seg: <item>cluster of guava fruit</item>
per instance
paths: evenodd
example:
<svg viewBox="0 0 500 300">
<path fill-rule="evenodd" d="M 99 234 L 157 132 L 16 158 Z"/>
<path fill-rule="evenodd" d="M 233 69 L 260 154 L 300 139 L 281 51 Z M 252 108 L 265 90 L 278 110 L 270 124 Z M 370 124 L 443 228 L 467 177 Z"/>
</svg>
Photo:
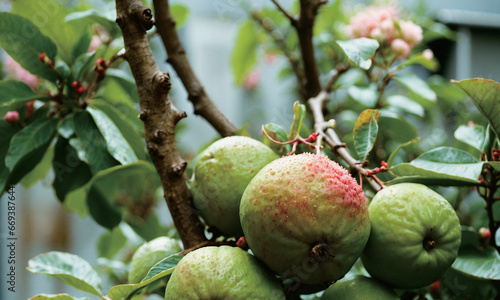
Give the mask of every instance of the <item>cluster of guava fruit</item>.
<svg viewBox="0 0 500 300">
<path fill-rule="evenodd" d="M 284 299 L 283 284 L 288 282 L 287 290 L 303 287 L 317 287 L 324 291 L 322 299 L 398 299 L 392 288 L 403 289 L 419 288 L 430 284 L 442 276 L 456 258 L 461 238 L 460 224 L 457 215 L 447 200 L 426 186 L 412 183 L 402 183 L 385 187 L 376 194 L 369 204 L 361 187 L 345 168 L 323 155 L 305 153 L 278 158 L 269 147 L 248 137 L 228 137 L 215 142 L 196 157 L 191 187 L 195 206 L 207 225 L 215 228 L 226 237 L 245 238 L 251 253 L 236 247 L 206 247 L 191 252 L 180 261 L 172 274 L 166 290 L 165 299 Z M 371 277 L 360 276 L 344 278 L 359 257 Z"/>
</svg>

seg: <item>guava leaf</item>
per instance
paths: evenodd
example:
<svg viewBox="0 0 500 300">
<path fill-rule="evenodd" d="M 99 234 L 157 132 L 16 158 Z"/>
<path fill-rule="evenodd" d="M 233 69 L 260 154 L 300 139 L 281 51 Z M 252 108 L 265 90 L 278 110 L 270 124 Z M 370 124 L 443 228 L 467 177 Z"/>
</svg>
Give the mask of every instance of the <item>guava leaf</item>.
<svg viewBox="0 0 500 300">
<path fill-rule="evenodd" d="M 394 183 L 401 182 L 417 182 L 430 185 L 479 185 L 478 178 L 481 172 L 484 163 L 478 160 L 470 154 L 464 151 L 458 149 L 447 147 L 439 147 L 425 153 L 415 159 L 409 163 L 405 163 L 394 166 L 391 170 L 393 174 L 400 176 L 394 179 Z"/>
<path fill-rule="evenodd" d="M 231 61 L 232 68 L 236 84 L 241 84 L 243 81 L 246 75 L 253 67 L 257 61 L 257 47 L 259 43 L 258 34 L 256 28 L 256 26 L 252 20 L 250 20 L 243 23 L 240 28 L 236 40 L 235 47 L 233 50 Z"/>
<path fill-rule="evenodd" d="M 379 42 L 373 39 L 363 38 L 354 39 L 345 41 L 338 41 L 336 42 L 339 46 L 345 53 L 349 59 L 349 60 L 362 69 L 367 70 L 371 67 L 372 63 L 371 58 L 375 53 L 379 46 Z"/>
<path fill-rule="evenodd" d="M 393 139 L 398 142 L 406 142 L 410 139 L 416 138 L 418 137 L 418 133 L 414 125 L 409 122 L 408 123 L 408 119 L 396 113 L 390 111 L 386 109 L 379 110 L 381 114 L 378 122 L 379 126 L 386 137 Z"/>
<path fill-rule="evenodd" d="M 459 255 L 453 264 L 452 268 L 462 273 L 479 279 L 496 280 L 500 280 L 500 256 L 496 250 L 492 247 L 485 248 L 481 252 L 476 249 L 470 247 L 459 251 Z"/>
<path fill-rule="evenodd" d="M 128 73 L 120 69 L 110 68 L 106 71 L 106 77 L 108 78 L 112 78 L 129 94 L 131 99 L 133 99 L 137 104 L 138 100 L 138 97 L 137 86 L 136 86 L 134 78 Z"/>
<path fill-rule="evenodd" d="M 355 100 L 360 103 L 368 107 L 374 107 L 376 104 L 378 100 L 380 94 L 377 90 L 377 88 L 375 84 L 371 84 L 370 86 L 366 87 L 359 87 L 354 85 L 349 88 L 348 91 L 349 96 L 350 96 Z"/>
<path fill-rule="evenodd" d="M 299 135 L 301 127 L 302 127 L 304 118 L 305 118 L 306 112 L 306 106 L 304 105 L 299 103 L 299 101 L 295 101 L 293 109 L 294 113 L 294 117 L 293 122 L 291 126 L 290 131 L 288 136 L 288 140 L 290 140 L 294 139 Z"/>
<path fill-rule="evenodd" d="M 56 277 L 72 287 L 102 297 L 101 293 L 102 289 L 101 284 L 101 279 L 97 273 L 88 262 L 78 256 L 73 254 L 55 251 L 41 254 L 29 260 L 27 270 L 33 273 L 45 274 Z"/>
<path fill-rule="evenodd" d="M 111 37 L 115 38 L 121 35 L 121 31 L 119 27 L 115 21 L 116 19 L 116 10 L 109 10 L 108 16 L 102 13 L 95 10 L 87 10 L 83 11 L 74 12 L 69 14 L 64 18 L 64 22 L 78 22 L 77 24 L 87 27 L 96 23 L 103 26 L 107 31 Z"/>
<path fill-rule="evenodd" d="M 487 146 L 489 142 L 488 140 L 487 129 L 480 125 L 475 124 L 472 126 L 460 125 L 454 133 L 455 139 L 469 147 L 477 157 L 481 157 L 480 156 L 484 150 L 485 151 Z"/>
<path fill-rule="evenodd" d="M 102 111 L 98 109 L 88 106 L 87 110 L 93 118 L 98 128 L 105 140 L 110 154 L 118 161 L 122 164 L 129 164 L 134 162 L 138 160 L 138 159 L 134 151 L 115 123 Z"/>
<path fill-rule="evenodd" d="M 70 139 L 73 135 L 75 132 L 74 133 L 73 122 L 74 114 L 67 114 L 61 121 L 58 126 L 58 133 L 63 137 L 66 139 Z"/>
<path fill-rule="evenodd" d="M 104 257 L 102 258 L 112 259 L 126 243 L 127 239 L 121 230 L 120 226 L 116 226 L 113 230 L 104 232 L 100 237 L 98 241 L 97 246 L 98 257 Z"/>
<path fill-rule="evenodd" d="M 396 108 L 402 111 L 419 116 L 420 117 L 424 117 L 425 113 L 424 107 L 418 103 L 407 97 L 400 95 L 391 95 L 386 98 L 386 100 L 390 107 Z"/>
<path fill-rule="evenodd" d="M 418 138 L 416 138 L 404 143 L 399 145 L 390 155 L 387 161 L 387 167 L 390 168 L 394 163 L 396 156 L 401 149 L 413 143 L 414 143 L 418 142 Z"/>
<path fill-rule="evenodd" d="M 409 66 L 414 65 L 419 65 L 431 71 L 436 72 L 439 67 L 439 63 L 434 59 L 429 60 L 424 56 L 422 54 L 418 54 L 416 55 L 411 57 L 405 61 L 401 64 L 397 66 L 398 69 L 402 69 Z"/>
<path fill-rule="evenodd" d="M 175 254 L 165 258 L 161 261 L 156 264 L 152 267 L 143 281 L 137 284 L 131 284 L 117 285 L 110 289 L 108 293 L 108 297 L 113 300 L 122 300 L 129 299 L 129 297 L 148 285 L 160 279 L 167 278 L 171 275 L 179 261 L 181 260 L 183 256 Z"/>
<path fill-rule="evenodd" d="M 479 110 L 487 119 L 496 136 L 500 138 L 500 83 L 495 81 L 481 78 L 474 79 L 469 79 L 458 81 L 451 81 L 456 85 L 457 85 L 466 92 Z"/>
<path fill-rule="evenodd" d="M 9 169 L 5 165 L 5 156 L 7 155 L 8 149 L 10 145 L 10 140 L 13 135 L 19 130 L 19 127 L 8 123 L 2 119 L 0 121 L 0 132 L 3 134 L 0 134 L 0 197 L 4 192 L 9 174 Z"/>
<path fill-rule="evenodd" d="M 57 79 L 56 73 L 38 59 L 41 53 L 46 53 L 55 65 L 55 60 L 57 53 L 57 48 L 54 42 L 49 38 L 41 33 L 39 29 L 29 20 L 18 15 L 6 12 L 0 12 L 0 47 L 4 49 L 9 55 L 25 69 L 33 74 L 52 81 Z"/>
<path fill-rule="evenodd" d="M 3 93 L 0 93 L 0 106 L 5 107 L 12 105 L 12 104 L 21 102 L 24 104 L 27 102 L 40 98 L 45 98 L 45 96 L 37 93 L 32 90 L 27 84 L 21 81 L 11 80 L 2 80 L 0 83 L 0 89 Z"/>
<path fill-rule="evenodd" d="M 51 147 L 48 148 L 41 160 L 29 173 L 24 176 L 20 182 L 25 189 L 29 189 L 31 187 L 37 182 L 45 178 L 50 170 L 52 166 L 52 161 L 54 157 L 54 149 Z"/>
<path fill-rule="evenodd" d="M 94 65 L 96 58 L 96 53 L 94 50 L 93 52 L 81 54 L 76 58 L 74 63 L 72 67 L 73 73 L 73 79 L 79 81 L 81 81 L 85 76 L 94 66 Z M 106 75 L 108 75 L 107 73 L 106 71 Z"/>
<path fill-rule="evenodd" d="M 32 123 L 24 128 L 12 138 L 5 162 L 6 167 L 12 171 L 14 168 L 24 157 L 33 152 L 42 152 L 42 150 L 54 137 L 56 130 L 58 121 L 55 119 L 50 119 L 48 120 L 44 120 Z"/>
<path fill-rule="evenodd" d="M 492 161 L 490 162 L 486 162 L 491 165 L 495 170 L 500 171 L 500 162 Z"/>
<path fill-rule="evenodd" d="M 411 72 L 399 72 L 392 78 L 396 81 L 414 93 L 425 99 L 433 102 L 437 101 L 437 96 L 435 92 L 431 89 L 427 83 L 418 77 L 415 73 Z"/>
<path fill-rule="evenodd" d="M 369 153 L 373 148 L 378 132 L 378 125 L 377 123 L 380 116 L 380 111 L 372 109 L 367 109 L 362 112 L 358 118 L 355 124 L 353 132 L 354 140 L 354 146 L 357 153 L 361 161 L 365 161 Z"/>
<path fill-rule="evenodd" d="M 27 300 L 89 300 L 89 298 L 85 297 L 74 297 L 68 294 L 63 293 L 61 294 L 40 294 L 30 298 Z"/>
</svg>

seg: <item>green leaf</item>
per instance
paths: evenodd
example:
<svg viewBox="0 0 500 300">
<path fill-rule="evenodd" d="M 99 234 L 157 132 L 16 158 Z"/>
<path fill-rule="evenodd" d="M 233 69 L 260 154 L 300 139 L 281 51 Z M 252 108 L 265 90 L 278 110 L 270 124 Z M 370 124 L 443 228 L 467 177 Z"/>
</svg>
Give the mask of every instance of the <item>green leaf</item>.
<svg viewBox="0 0 500 300">
<path fill-rule="evenodd" d="M 83 218 L 89 215 L 89 212 L 86 201 L 86 186 L 79 188 L 74 190 L 66 195 L 63 205 L 68 211 L 75 212 L 81 217 Z"/>
<path fill-rule="evenodd" d="M 55 63 L 57 51 L 56 46 L 52 40 L 41 33 L 39 29 L 29 20 L 20 16 L 6 12 L 0 12 L 0 46 L 16 61 L 25 69 L 33 74 L 52 81 L 57 79 L 56 73 L 43 63 L 38 58 L 41 53 L 46 53 L 49 58 Z"/>
<path fill-rule="evenodd" d="M 41 180 L 45 178 L 50 170 L 52 165 L 52 160 L 54 156 L 54 148 L 49 148 L 44 154 L 43 158 L 42 158 L 41 162 L 34 167 L 31 172 L 24 176 L 21 181 L 22 186 L 26 189 L 28 189 L 36 183 Z"/>
<path fill-rule="evenodd" d="M 472 148 L 472 154 L 475 154 L 475 156 L 480 157 L 482 153 L 485 149 L 485 144 L 487 144 L 487 134 L 486 130 L 483 126 L 474 124 L 473 126 L 469 126 L 463 125 L 459 126 L 455 132 L 454 131 L 454 136 L 456 140 Z"/>
<path fill-rule="evenodd" d="M 101 279 L 97 273 L 88 262 L 84 260 L 79 256 L 68 253 L 53 251 L 43 254 L 41 254 L 29 260 L 27 270 L 33 273 L 45 274 L 56 277 L 71 286 L 77 289 L 102 297 L 101 293 L 102 289 L 101 284 Z"/>
<path fill-rule="evenodd" d="M 57 140 L 54 151 L 55 155 L 52 164 L 54 172 L 54 180 L 52 184 L 55 191 L 56 195 L 60 202 L 64 202 L 67 194 L 85 184 L 91 179 L 92 175 L 89 166 L 79 159 L 77 153 L 70 145 L 68 140 L 61 137 Z"/>
<path fill-rule="evenodd" d="M 138 132 L 134 128 L 121 112 L 119 111 L 113 106 L 102 100 L 98 99 L 94 99 L 91 106 L 105 113 L 116 126 L 118 128 L 128 144 L 133 150 L 138 159 L 142 160 L 146 160 L 146 153 L 144 140 Z"/>
<path fill-rule="evenodd" d="M 479 110 L 487 119 L 496 136 L 500 138 L 500 83 L 495 81 L 481 78 L 470 79 L 459 81 L 451 81 L 465 91 Z"/>
<path fill-rule="evenodd" d="M 89 107 L 88 106 L 87 110 L 92 116 L 96 124 L 103 136 L 105 140 L 110 154 L 118 161 L 122 164 L 128 164 L 137 161 L 138 159 L 134 151 L 130 145 L 124 137 L 118 128 L 113 122 L 103 111 Z"/>
<path fill-rule="evenodd" d="M 0 138 L 0 196 L 4 192 L 9 174 L 9 169 L 5 165 L 5 156 L 7 155 L 8 149 L 10 145 L 10 141 L 12 137 L 19 129 L 18 125 L 13 125 L 8 123 L 4 120 L 0 118 L 0 133 L 1 131 Z"/>
<path fill-rule="evenodd" d="M 71 57 L 76 58 L 83 54 L 86 54 L 89 49 L 90 44 L 92 39 L 92 36 L 90 31 L 88 27 L 84 27 L 84 31 L 82 32 L 80 37 L 78 41 L 73 47 L 72 51 L 71 52 Z"/>
<path fill-rule="evenodd" d="M 138 96 L 137 87 L 135 83 L 135 79 L 128 73 L 120 69 L 117 69 L 111 68 L 106 71 L 106 78 L 111 78 L 113 79 L 127 92 L 131 99 L 133 99 L 135 103 L 138 103 Z"/>
<path fill-rule="evenodd" d="M 302 104 L 299 103 L 299 101 L 295 101 L 293 109 L 294 113 L 294 117 L 293 122 L 291 126 L 290 131 L 288 136 L 288 140 L 296 139 L 295 138 L 299 135 L 301 127 L 306 114 L 306 106 Z"/>
<path fill-rule="evenodd" d="M 68 294 L 63 294 L 40 294 L 30 298 L 27 300 L 89 300 L 89 298 L 83 297 L 74 297 Z"/>
<path fill-rule="evenodd" d="M 405 61 L 401 64 L 397 66 L 398 71 L 399 70 L 412 65 L 419 65 L 433 72 L 437 71 L 439 67 L 439 63 L 434 59 L 429 60 L 424 56 L 422 54 L 418 54 L 416 55 L 411 57 L 407 60 Z"/>
<path fill-rule="evenodd" d="M 252 68 L 253 68 L 257 61 L 257 48 L 259 41 L 256 26 L 252 20 L 248 20 L 241 25 L 236 40 L 235 47 L 232 54 L 231 62 L 236 85 L 242 84 L 245 77 Z"/>
<path fill-rule="evenodd" d="M 28 102 L 45 96 L 37 93 L 32 90 L 27 84 L 21 81 L 11 80 L 2 80 L 0 83 L 0 90 L 2 91 L 0 94 L 0 106 L 5 107 L 13 105 L 11 104 L 19 103 L 24 104 Z"/>
<path fill-rule="evenodd" d="M 22 129 L 21 131 L 12 138 L 8 152 L 5 161 L 5 165 L 12 171 L 22 158 L 33 152 L 39 151 L 52 140 L 55 134 L 58 122 L 54 118 L 49 120 L 46 120 L 35 122 Z"/>
<path fill-rule="evenodd" d="M 368 107 L 374 107 L 376 104 L 379 98 L 380 94 L 377 90 L 377 88 L 376 84 L 371 84 L 367 87 L 363 87 L 353 86 L 349 87 L 348 92 L 349 96 L 350 96 L 355 100 L 360 103 Z"/>
<path fill-rule="evenodd" d="M 189 14 L 189 10 L 186 6 L 178 4 L 175 4 L 170 7 L 170 12 L 176 22 L 176 27 L 177 29 L 183 26 L 188 19 Z"/>
<path fill-rule="evenodd" d="M 74 127 L 77 138 L 74 138 L 69 141 L 70 145 L 77 151 L 78 157 L 89 165 L 93 173 L 112 167 L 119 163 L 112 157 L 107 148 L 106 142 L 89 113 L 85 111 L 75 114 L 74 119 Z"/>
<path fill-rule="evenodd" d="M 336 42 L 345 53 L 349 59 L 349 60 L 362 69 L 367 70 L 371 67 L 372 63 L 371 58 L 375 53 L 379 46 L 379 42 L 373 39 L 363 38 L 359 38 L 346 41 L 338 41 Z"/>
<path fill-rule="evenodd" d="M 413 143 L 419 142 L 418 141 L 418 139 L 416 138 L 404 143 L 399 145 L 390 155 L 387 161 L 387 167 L 390 168 L 394 163 L 396 156 L 401 149 Z"/>
<path fill-rule="evenodd" d="M 106 15 L 98 11 L 94 10 L 88 10 L 75 12 L 69 14 L 64 18 L 64 22 L 69 23 L 73 22 L 81 26 L 87 27 L 97 23 L 105 28 L 112 38 L 115 38 L 121 35 L 121 31 L 119 27 L 115 21 L 116 19 L 116 14 L 115 10 L 107 10 L 111 12 Z M 101 11 L 106 11 L 105 9 Z"/>
<path fill-rule="evenodd" d="M 143 281 L 137 284 L 131 284 L 117 285 L 110 289 L 108 293 L 108 297 L 113 300 L 122 300 L 129 299 L 129 297 L 148 285 L 153 283 L 158 280 L 165 278 L 167 278 L 171 275 L 179 261 L 181 260 L 183 256 L 175 254 L 167 257 L 153 266 L 146 277 Z"/>
<path fill-rule="evenodd" d="M 78 81 L 82 81 L 84 79 L 86 74 L 94 67 L 94 63 L 96 59 L 96 52 L 92 52 L 88 53 L 85 53 L 80 55 L 76 58 L 75 62 L 72 67 L 73 73 L 73 79 Z"/>
<path fill-rule="evenodd" d="M 397 114 L 384 109 L 380 111 L 381 113 L 378 124 L 381 129 L 381 134 L 384 134 L 384 136 L 389 137 L 395 140 L 395 141 L 403 143 L 408 141 L 408 139 L 412 139 L 418 137 L 418 133 L 413 124 L 409 123 L 407 119 Z"/>
<path fill-rule="evenodd" d="M 365 161 L 369 153 L 373 148 L 377 136 L 378 130 L 378 125 L 377 123 L 380 116 L 380 111 L 372 109 L 367 109 L 362 112 L 359 116 L 356 122 L 353 130 L 354 144 L 355 149 L 361 161 Z"/>
<path fill-rule="evenodd" d="M 391 169 L 392 173 L 398 176 L 394 182 L 418 182 L 431 185 L 479 185 L 478 178 L 482 170 L 483 162 L 479 161 L 470 154 L 464 151 L 458 149 L 447 147 L 441 147 L 428 151 L 409 163 L 405 163 L 397 165 Z"/>
<path fill-rule="evenodd" d="M 402 111 L 416 115 L 420 117 L 424 117 L 425 113 L 424 107 L 418 103 L 407 97 L 400 95 L 392 95 L 386 98 L 386 100 L 390 108 L 391 107 L 396 108 Z"/>
<path fill-rule="evenodd" d="M 453 264 L 452 268 L 469 276 L 481 279 L 494 280 L 500 280 L 500 256 L 496 250 L 492 247 L 489 247 L 482 250 L 481 252 L 473 248 L 469 248 L 461 250 L 457 258 Z"/>
<path fill-rule="evenodd" d="M 149 241 L 161 236 L 164 236 L 166 231 L 168 231 L 168 228 L 161 224 L 160 220 L 156 212 L 151 212 L 146 219 L 135 218 L 127 218 L 126 220 L 127 224 L 131 227 L 136 234 L 145 240 Z"/>
<path fill-rule="evenodd" d="M 427 83 L 418 77 L 415 73 L 411 72 L 402 72 L 404 73 L 399 72 L 394 76 L 394 80 L 404 86 L 408 89 L 421 97 L 425 99 L 433 102 L 437 101 L 437 96 L 435 92 L 431 89 Z"/>
<path fill-rule="evenodd" d="M 104 232 L 99 239 L 97 244 L 97 248 L 98 256 L 110 259 L 112 259 L 126 243 L 127 239 L 121 230 L 120 226 L 116 226 L 113 230 Z"/>
<path fill-rule="evenodd" d="M 74 120 L 74 114 L 68 114 L 63 118 L 59 124 L 58 129 L 58 133 L 63 137 L 66 139 L 69 139 L 75 134 L 73 126 Z"/>
<path fill-rule="evenodd" d="M 264 128 L 269 136 L 273 139 L 277 141 L 284 142 L 288 141 L 288 134 L 284 128 L 279 125 L 272 123 L 264 124 Z M 272 149 L 278 152 L 283 155 L 291 151 L 291 145 L 287 144 L 288 145 L 280 145 L 275 143 L 268 138 L 263 134 L 261 141 Z"/>
</svg>

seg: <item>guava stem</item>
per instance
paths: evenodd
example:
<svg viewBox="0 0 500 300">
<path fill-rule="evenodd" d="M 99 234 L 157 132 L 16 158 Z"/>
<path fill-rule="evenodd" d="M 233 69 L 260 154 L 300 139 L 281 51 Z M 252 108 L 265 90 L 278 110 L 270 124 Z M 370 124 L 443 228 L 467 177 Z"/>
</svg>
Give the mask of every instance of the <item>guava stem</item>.
<svg viewBox="0 0 500 300">
<path fill-rule="evenodd" d="M 434 249 L 437 246 L 435 241 L 433 240 L 432 240 L 425 238 L 423 244 L 424 248 L 429 251 L 430 250 Z"/>
<path fill-rule="evenodd" d="M 319 263 L 329 258 L 330 257 L 334 258 L 334 255 L 330 253 L 331 249 L 331 248 L 327 243 L 323 242 L 317 242 L 312 248 L 310 252 L 310 256 L 312 257 L 311 263 Z"/>
</svg>

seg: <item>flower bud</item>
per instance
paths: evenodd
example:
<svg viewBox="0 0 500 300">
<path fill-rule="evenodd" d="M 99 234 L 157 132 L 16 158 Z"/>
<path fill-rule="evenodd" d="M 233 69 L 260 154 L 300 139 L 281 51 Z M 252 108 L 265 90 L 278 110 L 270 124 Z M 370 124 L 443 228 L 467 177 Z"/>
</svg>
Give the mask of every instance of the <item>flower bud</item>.
<svg viewBox="0 0 500 300">
<path fill-rule="evenodd" d="M 391 44 L 391 48 L 394 52 L 396 54 L 402 58 L 407 58 L 410 52 L 410 47 L 408 43 L 401 39 L 395 39 Z"/>
<path fill-rule="evenodd" d="M 5 121 L 7 121 L 9 123 L 13 124 L 19 121 L 19 112 L 15 111 L 10 111 L 6 113 L 4 117 Z"/>
</svg>

